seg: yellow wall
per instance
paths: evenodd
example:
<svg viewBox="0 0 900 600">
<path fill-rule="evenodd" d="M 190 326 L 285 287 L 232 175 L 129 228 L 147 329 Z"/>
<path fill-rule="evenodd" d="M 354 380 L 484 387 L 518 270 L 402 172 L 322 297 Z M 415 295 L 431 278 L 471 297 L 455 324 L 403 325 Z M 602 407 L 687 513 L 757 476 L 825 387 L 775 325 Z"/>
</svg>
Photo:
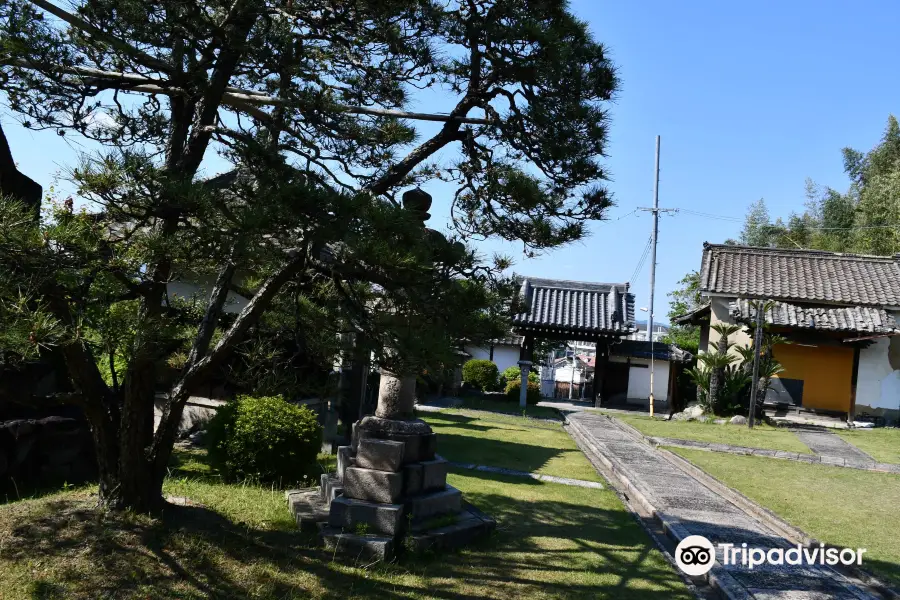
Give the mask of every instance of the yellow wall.
<svg viewBox="0 0 900 600">
<path fill-rule="evenodd" d="M 774 347 L 774 356 L 785 368 L 779 378 L 804 380 L 802 407 L 848 412 L 850 408 L 852 375 L 854 358 L 854 352 L 852 348 L 828 346 L 808 346 L 796 344 L 782 344 Z"/>
</svg>

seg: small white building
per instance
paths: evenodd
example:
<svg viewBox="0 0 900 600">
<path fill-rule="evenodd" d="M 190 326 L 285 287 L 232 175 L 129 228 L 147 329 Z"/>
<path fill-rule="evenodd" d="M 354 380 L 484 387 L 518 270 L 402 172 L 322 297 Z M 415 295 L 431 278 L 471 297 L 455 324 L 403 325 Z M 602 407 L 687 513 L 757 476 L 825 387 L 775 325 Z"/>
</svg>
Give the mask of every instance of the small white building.
<svg viewBox="0 0 900 600">
<path fill-rule="evenodd" d="M 520 359 L 521 346 L 523 339 L 521 336 L 510 335 L 509 337 L 493 340 L 489 344 L 482 346 L 465 346 L 464 351 L 474 359 L 478 359 L 489 360 L 495 363 L 501 373 L 509 367 L 517 367 Z"/>
</svg>

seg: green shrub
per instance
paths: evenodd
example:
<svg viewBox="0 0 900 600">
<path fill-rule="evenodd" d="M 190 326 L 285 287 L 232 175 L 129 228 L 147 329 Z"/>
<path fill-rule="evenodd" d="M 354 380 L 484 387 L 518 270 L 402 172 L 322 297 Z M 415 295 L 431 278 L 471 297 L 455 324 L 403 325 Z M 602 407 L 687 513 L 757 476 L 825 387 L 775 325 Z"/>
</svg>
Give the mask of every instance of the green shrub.
<svg viewBox="0 0 900 600">
<path fill-rule="evenodd" d="M 208 427 L 210 459 L 227 480 L 248 479 L 287 486 L 297 484 L 314 475 L 316 470 L 316 457 L 321 448 L 322 429 L 313 410 L 289 404 L 280 397 L 257 397 L 241 396 L 219 408 Z"/>
<path fill-rule="evenodd" d="M 521 369 L 517 366 L 511 366 L 504 370 L 501 375 L 504 385 L 511 381 L 521 381 Z M 529 371 L 528 376 L 528 382 L 540 383 L 539 375 L 533 371 Z"/>
<path fill-rule="evenodd" d="M 539 382 L 529 380 L 527 385 L 526 398 L 527 405 L 535 405 L 542 400 Z M 512 401 L 519 402 L 520 398 L 521 382 L 517 380 L 508 382 L 505 391 L 507 398 Z"/>
<path fill-rule="evenodd" d="M 497 366 L 491 360 L 477 359 L 473 359 L 466 362 L 463 366 L 463 381 L 471 384 L 483 391 L 491 391 L 496 389 L 498 384 L 499 374 Z"/>
</svg>

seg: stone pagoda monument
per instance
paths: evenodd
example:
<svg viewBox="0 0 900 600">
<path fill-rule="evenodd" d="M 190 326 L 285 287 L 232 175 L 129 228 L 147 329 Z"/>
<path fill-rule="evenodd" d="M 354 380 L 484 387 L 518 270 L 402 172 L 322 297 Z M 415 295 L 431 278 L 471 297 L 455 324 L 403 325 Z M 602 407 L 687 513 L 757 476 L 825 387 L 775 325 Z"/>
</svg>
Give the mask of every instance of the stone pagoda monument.
<svg viewBox="0 0 900 600">
<path fill-rule="evenodd" d="M 449 463 L 437 454 L 437 436 L 428 424 L 414 416 L 416 375 L 399 375 L 382 370 L 375 416 L 366 416 L 354 424 L 351 445 L 338 447 L 336 474 L 323 474 L 319 490 L 287 492 L 292 512 L 302 530 L 317 531 L 327 549 L 361 557 L 391 560 L 400 552 L 421 552 L 462 546 L 494 529 L 495 521 L 464 501 L 461 492 L 446 482 Z M 419 212 L 426 221 L 431 202 L 430 196 L 420 190 L 404 193 L 404 207 Z"/>
</svg>

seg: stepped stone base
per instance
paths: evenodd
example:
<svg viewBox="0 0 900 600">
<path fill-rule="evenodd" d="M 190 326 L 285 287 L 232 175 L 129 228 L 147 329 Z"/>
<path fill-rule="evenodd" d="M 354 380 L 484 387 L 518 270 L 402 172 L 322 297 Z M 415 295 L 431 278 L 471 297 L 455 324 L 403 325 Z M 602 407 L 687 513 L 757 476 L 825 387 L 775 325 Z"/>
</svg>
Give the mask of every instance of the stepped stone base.
<svg viewBox="0 0 900 600">
<path fill-rule="evenodd" d="M 322 474 L 320 481 L 320 499 L 328 506 L 337 497 L 342 495 L 343 491 L 343 483 L 340 478 L 338 478 L 336 474 Z"/>
<path fill-rule="evenodd" d="M 430 527 L 428 522 L 414 526 L 405 542 L 405 547 L 407 551 L 418 553 L 463 547 L 494 530 L 496 526 L 496 522 L 473 507 L 468 507 L 454 515 L 455 520 L 447 523 L 435 523 L 436 527 Z"/>
<path fill-rule="evenodd" d="M 352 445 L 337 448 L 337 473 L 322 475 L 319 490 L 288 493 L 292 512 L 303 531 L 317 531 L 327 550 L 363 559 L 392 560 L 398 552 L 426 552 L 460 547 L 493 530 L 496 522 L 465 502 L 460 491 L 446 483 L 449 463 L 436 454 L 436 436 L 424 421 L 366 417 L 354 425 Z"/>
<path fill-rule="evenodd" d="M 406 503 L 407 512 L 415 522 L 442 515 L 457 513 L 462 509 L 462 495 L 459 490 L 446 484 L 444 489 L 409 498 Z"/>
<path fill-rule="evenodd" d="M 374 535 L 362 535 L 345 532 L 339 528 L 331 527 L 323 527 L 320 534 L 325 550 L 364 559 L 377 559 L 383 561 L 393 560 L 395 556 L 395 542 L 394 537 Z"/>
<path fill-rule="evenodd" d="M 329 517 L 329 506 L 322 498 L 321 492 L 317 490 L 294 490 L 286 492 L 286 496 L 291 513 L 302 532 L 311 533 L 318 531 L 318 523 L 327 522 Z"/>
<path fill-rule="evenodd" d="M 400 504 L 381 504 L 343 497 L 338 497 L 331 502 L 328 522 L 330 526 L 336 527 L 355 532 L 358 527 L 362 525 L 374 533 L 384 534 L 392 536 L 401 534 L 404 523 L 404 506 Z"/>
</svg>

